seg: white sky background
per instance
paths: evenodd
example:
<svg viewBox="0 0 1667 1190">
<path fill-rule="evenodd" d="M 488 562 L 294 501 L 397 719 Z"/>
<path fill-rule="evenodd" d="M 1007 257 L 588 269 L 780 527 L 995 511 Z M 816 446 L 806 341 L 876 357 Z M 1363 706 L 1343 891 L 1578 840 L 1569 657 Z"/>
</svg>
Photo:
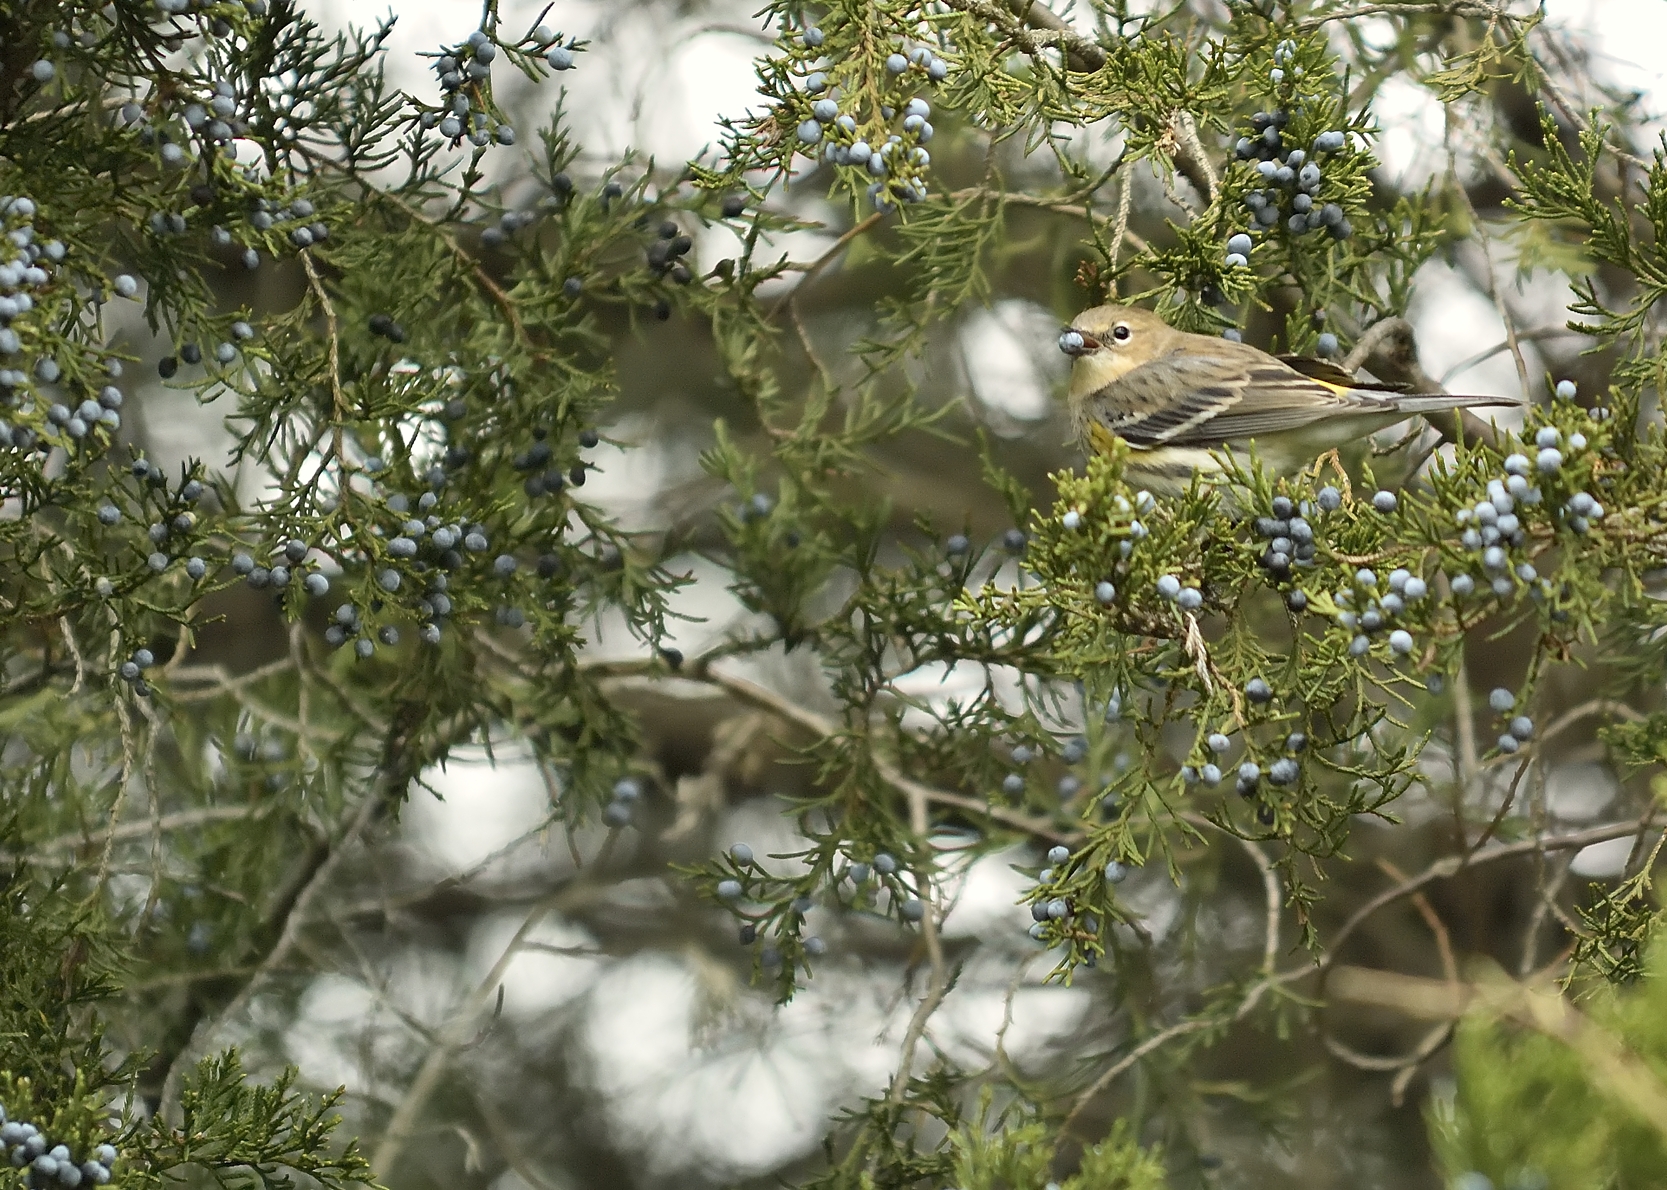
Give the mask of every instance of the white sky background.
<svg viewBox="0 0 1667 1190">
<path fill-rule="evenodd" d="M 671 1179 L 682 1170 L 737 1179 L 765 1172 L 817 1145 L 838 1102 L 885 1085 L 907 1006 L 873 989 L 900 981 L 841 960 L 837 940 L 811 988 L 784 1013 L 758 1015 L 756 1001 L 740 988 L 713 986 L 714 974 L 690 954 L 658 953 L 617 961 L 538 953 L 519 957 L 507 975 L 505 1012 L 519 1019 L 583 1004 L 578 1040 L 590 1049 L 593 1086 L 610 1129 L 651 1174 Z M 683 18 L 668 4 L 645 13 L 603 1 L 558 0 L 545 22 L 568 35 L 600 40 L 543 93 L 551 102 L 563 84 L 574 137 L 599 161 L 635 147 L 670 165 L 717 142 L 716 120 L 754 105 L 752 57 L 763 45 L 745 32 L 758 27 L 753 0 Z M 495 771 L 463 763 L 440 778 L 446 801 L 415 797 L 403 821 L 408 840 L 437 874 L 465 868 L 538 824 L 546 812 L 544 788 L 526 760 L 509 759 Z M 1020 434 L 1046 416 L 1064 370 L 1050 352 L 1056 312 L 1012 299 L 968 315 L 962 355 L 975 398 L 999 433 Z M 1661 95 L 1667 7 L 1661 0 L 1551 1 L 1549 21 L 1586 37 L 1606 74 L 1625 85 Z M 291 1054 L 321 1083 L 363 1084 L 352 1068 L 353 1036 L 399 1029 L 366 985 L 347 976 L 320 978 L 291 1037 Z M 1448 266 L 1433 264 L 1421 275 L 1412 310 L 1427 371 L 1438 377 L 1504 336 L 1497 311 Z M 1384 133 L 1375 148 L 1392 175 L 1412 181 L 1442 172 L 1443 113 L 1428 93 L 1399 83 L 1386 89 L 1378 110 Z M 477 25 L 480 5 L 450 0 L 401 2 L 389 62 L 395 83 L 428 97 L 436 91 L 421 52 L 458 42 Z M 462 965 L 408 960 L 388 982 L 405 1009 L 431 1022 L 491 964 L 515 923 L 495 918 L 481 921 Z M 968 876 L 948 933 L 984 937 L 1009 958 L 1028 917 L 1014 902 L 1022 882 L 1008 866 L 1029 856 L 985 859 Z M 1019 997 L 1008 1045 L 1021 1063 L 1075 1032 L 1087 1000 L 1080 990 L 1036 987 Z M 968 977 L 935 1022 L 941 1045 L 969 1061 L 987 1049 L 1001 1018 L 1001 998 L 988 982 Z M 685 476 L 689 462 L 645 457 L 585 491 L 631 514 L 662 471 Z M 1510 356 L 1500 355 L 1447 377 L 1454 390 L 1517 395 L 1520 387 Z M 762 853 L 795 845 L 784 822 L 741 807 L 733 829 Z M 733 611 L 715 574 L 701 585 L 715 593 L 690 607 L 710 620 L 688 630 L 692 638 L 720 629 Z M 697 1027 L 713 995 L 739 1006 L 738 1024 L 712 1043 Z M 1545 303 L 1542 286 L 1530 297 L 1510 297 L 1523 327 L 1562 320 L 1558 302 Z M 308 6 L 326 26 L 380 11 L 367 3 L 314 0 Z M 1608 779 L 1585 771 L 1568 776 L 1567 808 L 1577 817 Z M 503 0 L 503 24 L 517 32 L 532 24 L 543 5 Z M 589 940 L 581 930 L 552 922 L 543 941 L 581 950 Z M 564 862 L 565 844 L 521 854 L 510 863 Z M 1580 867 L 1593 875 L 1622 861 L 1593 848 Z M 1162 888 L 1140 890 L 1159 919 L 1174 915 Z M 806 236 L 788 246 L 798 255 L 814 254 L 827 237 Z M 730 252 L 725 245 L 705 240 L 695 250 L 711 259 Z"/>
</svg>

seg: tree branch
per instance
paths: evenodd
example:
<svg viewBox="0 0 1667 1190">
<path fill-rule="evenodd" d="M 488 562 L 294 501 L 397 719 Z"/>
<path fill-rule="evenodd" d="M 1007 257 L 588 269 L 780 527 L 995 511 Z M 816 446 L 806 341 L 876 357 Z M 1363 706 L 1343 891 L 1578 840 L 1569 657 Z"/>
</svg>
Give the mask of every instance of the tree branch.
<svg viewBox="0 0 1667 1190">
<path fill-rule="evenodd" d="M 1080 837 L 1079 833 L 1060 828 L 1049 822 L 972 797 L 938 789 L 913 780 L 888 759 L 875 755 L 869 759 L 883 780 L 907 798 L 957 809 L 1047 841 L 1069 844 Z M 837 724 L 757 684 L 714 669 L 704 669 L 687 676 L 719 686 L 739 701 L 770 713 L 821 739 L 830 738 L 838 734 Z"/>
<path fill-rule="evenodd" d="M 1101 69 L 1107 61 L 1106 50 L 1096 42 L 1079 34 L 1062 18 L 1040 0 L 1007 0 L 1008 7 L 1031 28 L 1056 34 L 1060 43 L 1065 47 L 1067 63 L 1071 70 L 1086 74 Z"/>
<path fill-rule="evenodd" d="M 396 1108 L 375 1149 L 370 1163 L 382 1179 L 388 1179 L 404 1146 L 414 1131 L 422 1112 L 456 1054 L 473 1042 L 479 1032 L 476 1022 L 489 1005 L 494 1004 L 510 964 L 525 947 L 532 933 L 551 914 L 568 908 L 589 894 L 611 855 L 619 834 L 611 830 L 599 851 L 595 862 L 571 876 L 566 882 L 532 906 L 523 921 L 489 971 L 437 1035 L 417 1073 Z"/>
<path fill-rule="evenodd" d="M 1436 394 L 1446 392 L 1441 384 L 1425 372 L 1420 362 L 1413 328 L 1404 318 L 1393 317 L 1380 320 L 1365 331 L 1343 363 L 1343 367 L 1351 372 L 1363 366 L 1380 379 L 1394 383 L 1403 383 L 1420 393 Z M 1462 410 L 1423 415 L 1449 441 L 1498 446 L 1498 438 L 1493 428 L 1470 411 Z"/>
<path fill-rule="evenodd" d="M 151 1068 L 166 1068 L 156 1110 L 162 1114 L 175 1102 L 186 1065 L 207 1051 L 220 1027 L 244 1010 L 270 975 L 283 968 L 297 945 L 313 902 L 330 882 L 345 855 L 394 804 L 403 799 L 423 760 L 415 753 L 413 737 L 423 719 L 425 708 L 406 702 L 395 716 L 393 726 L 383 743 L 377 781 L 361 803 L 350 824 L 333 840 L 321 834 L 275 896 L 259 936 L 272 939 L 269 947 L 233 998 L 210 1021 L 206 1021 L 207 1003 L 195 997 L 179 1032 L 183 1038 L 175 1054 L 160 1051 Z"/>
</svg>

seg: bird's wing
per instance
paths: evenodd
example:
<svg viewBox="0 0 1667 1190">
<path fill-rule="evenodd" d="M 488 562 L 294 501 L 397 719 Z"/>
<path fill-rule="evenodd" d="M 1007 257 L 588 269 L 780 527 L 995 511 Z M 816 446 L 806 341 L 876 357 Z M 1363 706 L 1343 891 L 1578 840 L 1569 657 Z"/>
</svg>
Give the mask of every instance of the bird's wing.
<svg viewBox="0 0 1667 1190">
<path fill-rule="evenodd" d="M 1273 358 L 1308 377 L 1339 388 L 1388 392 L 1408 392 L 1409 385 L 1377 381 L 1360 381 L 1342 367 L 1324 360 L 1303 356 L 1281 354 Z"/>
<path fill-rule="evenodd" d="M 1168 445 L 1204 447 L 1308 425 L 1316 420 L 1355 409 L 1381 413 L 1383 404 L 1351 397 L 1349 389 L 1312 379 L 1262 353 L 1221 351 L 1202 353 L 1187 351 L 1164 356 L 1134 368 L 1089 398 L 1095 421 L 1139 449 Z"/>
</svg>

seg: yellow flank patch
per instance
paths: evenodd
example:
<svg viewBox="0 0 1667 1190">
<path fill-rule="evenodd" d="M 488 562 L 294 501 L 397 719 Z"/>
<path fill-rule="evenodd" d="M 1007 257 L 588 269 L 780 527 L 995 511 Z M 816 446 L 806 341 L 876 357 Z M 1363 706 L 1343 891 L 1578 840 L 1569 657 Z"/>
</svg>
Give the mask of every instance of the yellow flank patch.
<svg viewBox="0 0 1667 1190">
<path fill-rule="evenodd" d="M 1089 428 L 1089 435 L 1092 446 L 1098 453 L 1110 455 L 1113 451 L 1118 437 L 1103 424 L 1098 422 L 1091 422 Z"/>
</svg>

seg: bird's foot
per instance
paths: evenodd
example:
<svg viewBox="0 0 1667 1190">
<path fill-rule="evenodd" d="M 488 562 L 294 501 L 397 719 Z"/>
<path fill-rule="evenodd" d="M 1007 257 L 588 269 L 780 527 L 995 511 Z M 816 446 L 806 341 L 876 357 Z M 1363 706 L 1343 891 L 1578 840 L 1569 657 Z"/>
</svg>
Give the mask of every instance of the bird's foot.
<svg viewBox="0 0 1667 1190">
<path fill-rule="evenodd" d="M 1346 470 L 1342 465 L 1338 451 L 1334 448 L 1321 455 L 1314 463 L 1311 472 L 1311 481 L 1318 481 L 1328 462 L 1335 471 L 1344 497 L 1352 501 L 1352 489 Z"/>
</svg>

